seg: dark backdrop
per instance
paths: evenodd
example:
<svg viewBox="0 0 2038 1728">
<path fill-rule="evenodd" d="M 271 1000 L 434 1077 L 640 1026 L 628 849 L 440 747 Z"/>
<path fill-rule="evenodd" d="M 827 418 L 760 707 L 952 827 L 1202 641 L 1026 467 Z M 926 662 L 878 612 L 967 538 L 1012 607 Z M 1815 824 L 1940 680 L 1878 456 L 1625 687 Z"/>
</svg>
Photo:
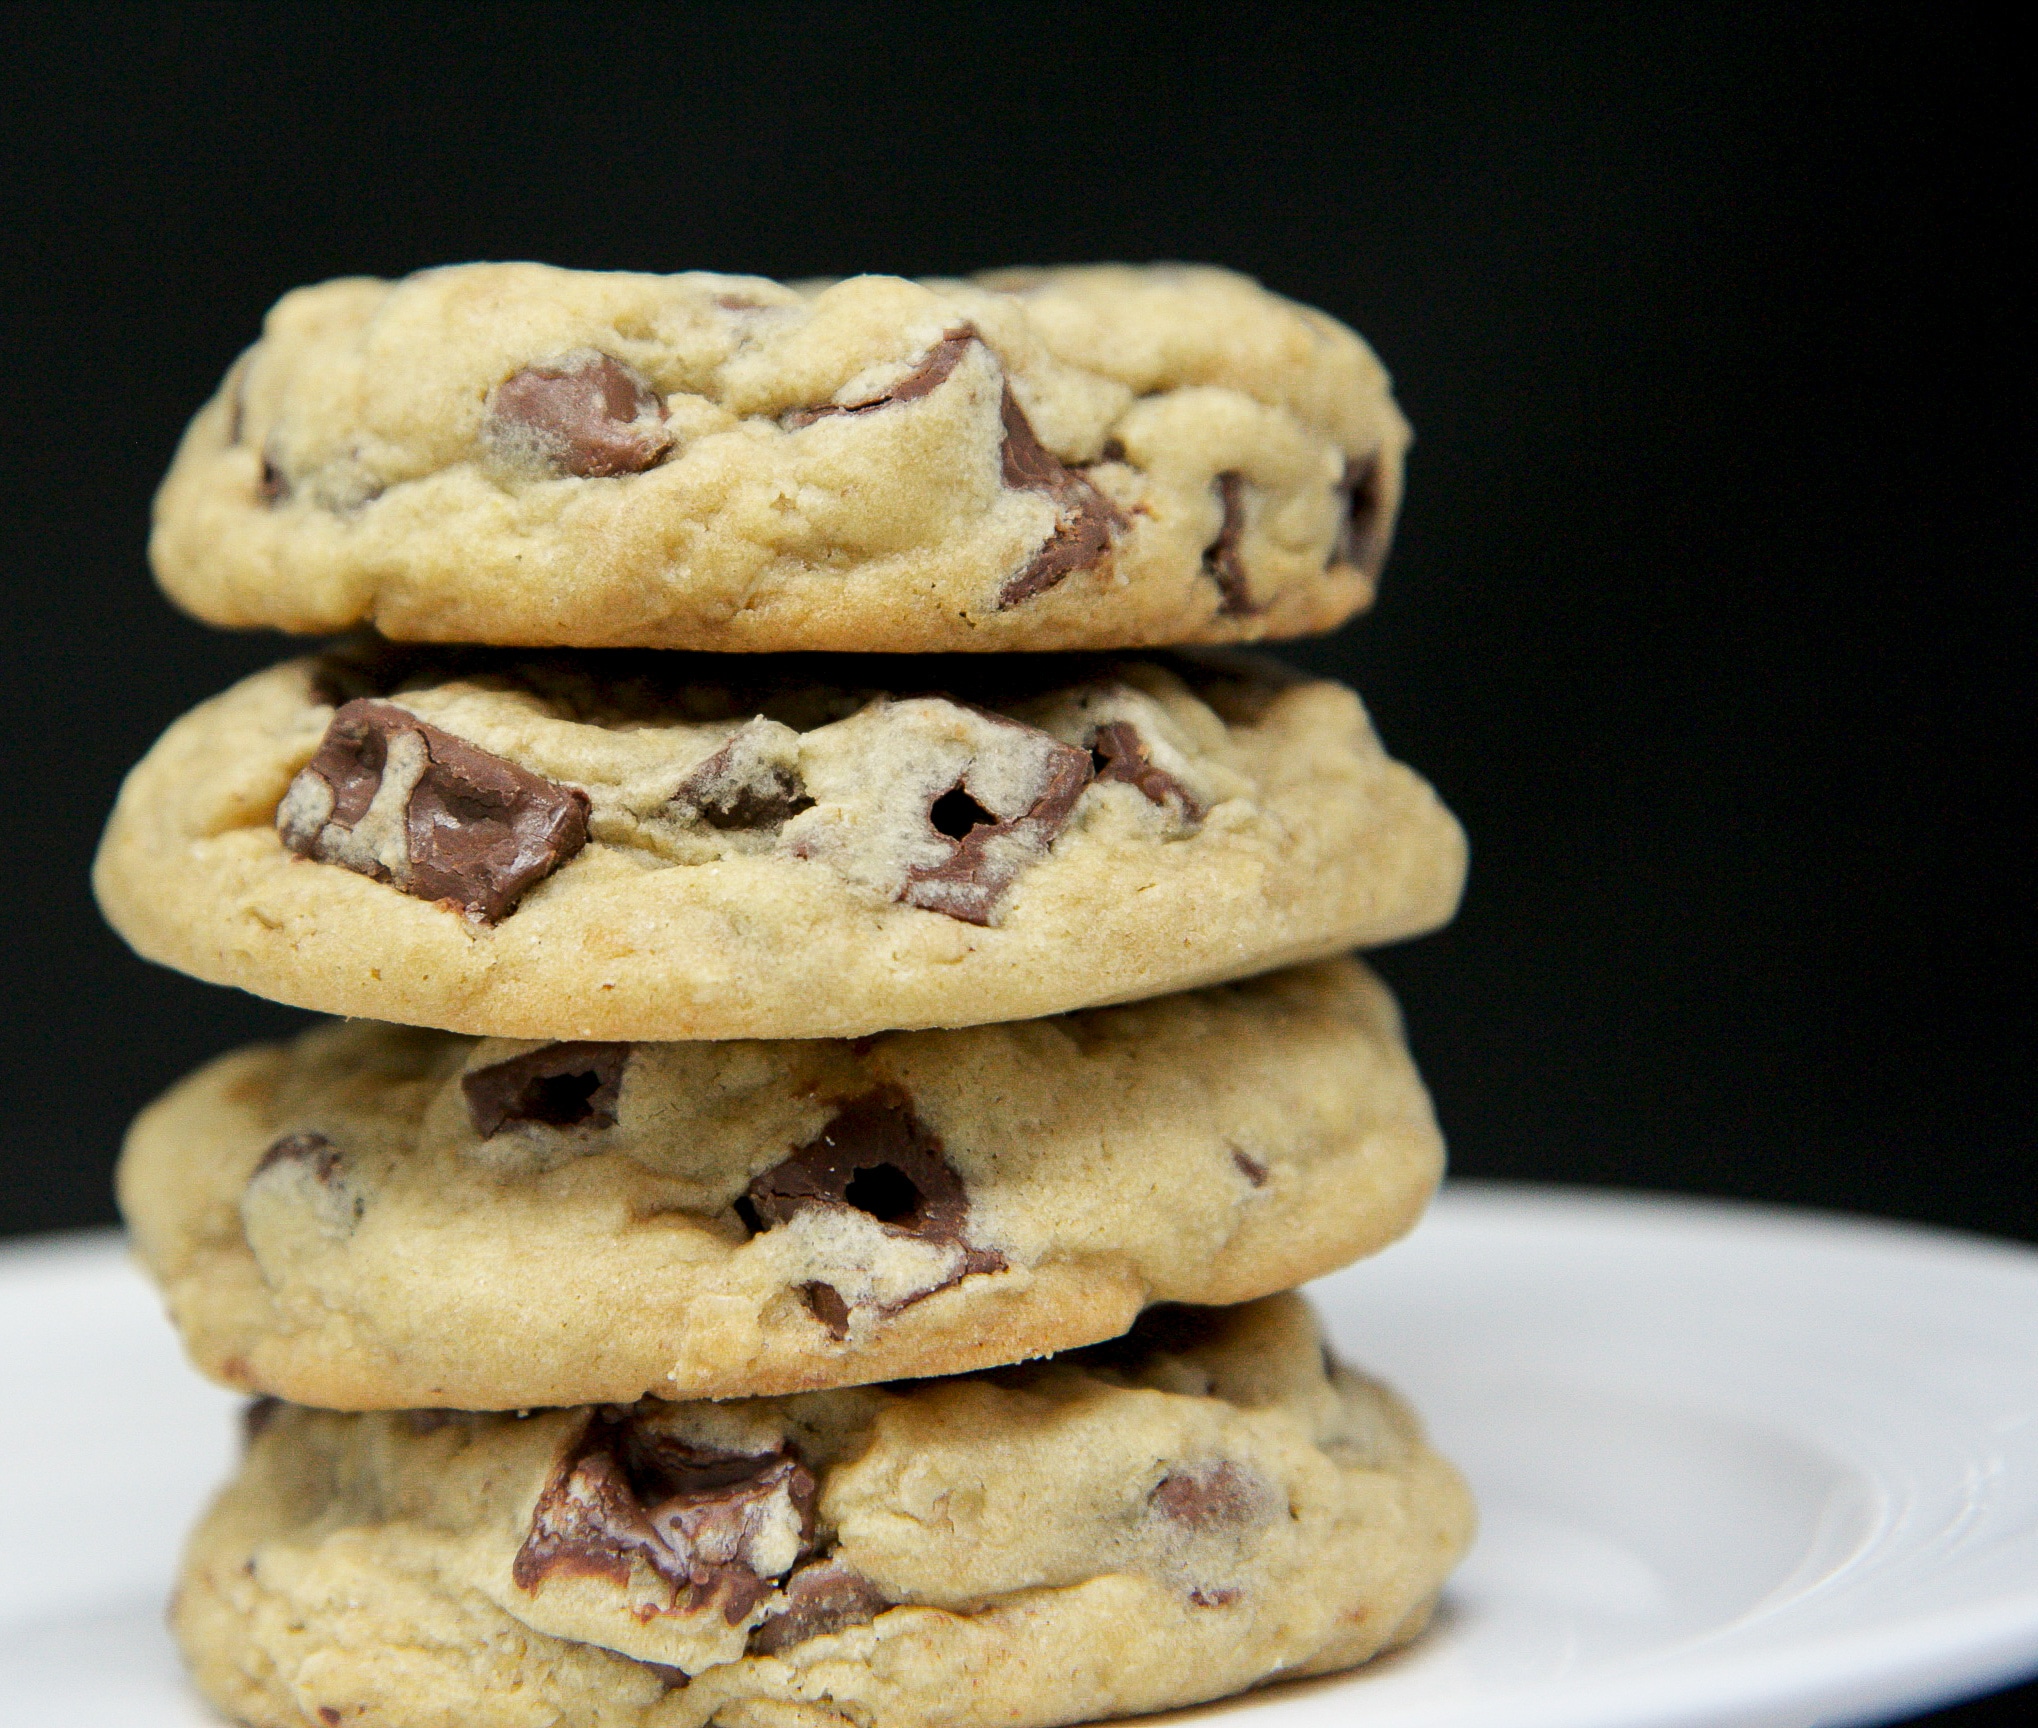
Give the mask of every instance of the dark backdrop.
<svg viewBox="0 0 2038 1728">
<path fill-rule="evenodd" d="M 1387 359 L 1419 435 L 1404 526 L 1377 615 L 1299 653 L 1363 689 L 1392 748 L 1431 776 L 1474 835 L 1473 886 L 1453 930 L 1386 956 L 1462 1172 L 1755 1195 L 2038 1237 L 2030 1099 L 2032 917 L 2012 833 L 2030 790 L 2030 326 L 2010 272 L 2031 208 L 2009 56 L 1944 10 L 1910 23 L 1870 11 L 1399 7 L 1238 13 L 1200 29 L 1165 9 L 1017 9 L 965 25 L 933 13 L 794 6 L 502 9 L 451 17 L 372 8 L 11 9 L 4 175 L 6 641 L 8 1085 L 19 1111 L 0 1149 L 0 1229 L 37 1229 L 109 1220 L 108 1170 L 128 1113 L 194 1062 L 301 1017 L 139 964 L 94 918 L 87 860 L 119 776 L 170 718 L 286 645 L 201 631 L 156 596 L 142 561 L 148 499 L 181 427 L 280 291 L 307 280 L 480 257 L 531 257 L 579 267 L 910 274 L 1101 257 L 1224 261 L 1353 322 Z"/>
</svg>

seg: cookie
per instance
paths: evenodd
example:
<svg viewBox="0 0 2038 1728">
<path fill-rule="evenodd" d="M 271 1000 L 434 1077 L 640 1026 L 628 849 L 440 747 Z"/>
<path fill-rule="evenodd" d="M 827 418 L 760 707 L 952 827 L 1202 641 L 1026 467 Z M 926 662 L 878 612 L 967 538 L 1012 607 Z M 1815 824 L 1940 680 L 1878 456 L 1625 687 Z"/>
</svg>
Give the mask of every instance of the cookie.
<svg viewBox="0 0 2038 1728">
<path fill-rule="evenodd" d="M 1137 1337 L 1020 1369 L 772 1399 L 571 1409 L 526 1414 L 334 1413 L 258 1404 L 245 1463 L 190 1543 L 171 1619 L 201 1690 L 231 1717 L 270 1728 L 702 1728 L 711 1721 L 805 1728 L 1028 1728 L 1184 1705 L 1281 1677 L 1345 1669 L 1416 1635 L 1471 1532 L 1468 1493 L 1391 1392 L 1329 1361 L 1305 1302 L 1284 1294 L 1236 1310 L 1155 1310 Z"/>
<path fill-rule="evenodd" d="M 1466 862 L 1461 831 L 1424 782 L 1386 757 L 1350 691 L 1238 656 L 841 659 L 369 649 L 288 663 L 253 677 L 174 724 L 123 786 L 94 873 L 106 916 L 142 954 L 207 979 L 330 1013 L 516 1038 L 630 1040 L 826 1037 L 1028 1018 L 1191 987 L 1432 929 L 1453 913 Z"/>
<path fill-rule="evenodd" d="M 1041 1021 L 833 1042 L 523 1045 L 355 1022 L 219 1058 L 142 1114 L 130 1135 L 118 1182 L 134 1241 L 202 1370 L 231 1385 L 330 1408 L 499 1408 L 782 1392 L 988 1367 L 1119 1335 L 1150 1301 L 1231 1303 L 1286 1288 L 1382 1247 L 1414 1225 L 1442 1173 L 1442 1144 L 1385 987 L 1356 961 L 1338 960 L 1212 990 Z"/>
<path fill-rule="evenodd" d="M 189 430 L 158 498 L 151 558 L 169 596 L 211 623 L 332 633 L 366 621 L 393 639 L 537 646 L 904 652 L 1100 648 L 1282 637 L 1329 629 L 1370 602 L 1398 507 L 1407 430 L 1371 350 L 1339 322 L 1218 269 L 1091 267 L 917 283 L 883 275 L 789 287 L 750 277 L 589 273 L 501 263 L 433 270 L 397 282 L 345 279 L 289 294 Z"/>
</svg>

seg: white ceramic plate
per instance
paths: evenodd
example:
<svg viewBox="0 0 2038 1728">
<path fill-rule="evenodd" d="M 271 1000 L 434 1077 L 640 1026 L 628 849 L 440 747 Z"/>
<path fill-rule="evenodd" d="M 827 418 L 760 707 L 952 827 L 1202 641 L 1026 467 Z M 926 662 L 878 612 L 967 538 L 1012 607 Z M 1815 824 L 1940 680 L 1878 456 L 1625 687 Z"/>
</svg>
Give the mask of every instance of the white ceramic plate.
<svg viewBox="0 0 2038 1728">
<path fill-rule="evenodd" d="M 1254 1714 L 1263 1728 L 1663 1728 L 1791 1728 L 1884 1719 L 2038 1670 L 2038 1253 L 1949 1235 L 1722 1205 L 1457 1185 L 1409 1242 L 1315 1287 L 1341 1348 L 1408 1391 L 1479 1493 L 1484 1529 L 1433 1633 L 1412 1650 L 1358 1675 L 1280 1687 L 1180 1717 Z M 211 1720 L 184 1688 L 159 1615 L 179 1538 L 228 1459 L 234 1402 L 186 1372 L 152 1298 L 106 1236 L 0 1252 L 0 1718 L 18 1728 L 188 1728 Z"/>
</svg>

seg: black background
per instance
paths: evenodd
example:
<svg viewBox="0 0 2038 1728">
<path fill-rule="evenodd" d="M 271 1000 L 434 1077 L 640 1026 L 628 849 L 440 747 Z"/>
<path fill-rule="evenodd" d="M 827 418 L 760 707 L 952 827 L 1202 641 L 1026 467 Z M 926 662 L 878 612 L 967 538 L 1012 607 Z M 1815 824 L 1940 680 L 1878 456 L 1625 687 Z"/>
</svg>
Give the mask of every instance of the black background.
<svg viewBox="0 0 2038 1728">
<path fill-rule="evenodd" d="M 0 1230 L 108 1221 L 108 1172 L 126 1116 L 193 1062 L 302 1017 L 141 965 L 95 919 L 84 877 L 117 779 L 171 717 L 287 647 L 200 630 L 156 596 L 142 559 L 148 500 L 181 428 L 278 293 L 299 282 L 479 257 L 532 257 L 575 267 L 921 274 L 1100 257 L 1223 261 L 1353 322 L 1386 358 L 1419 436 L 1404 523 L 1378 614 L 1297 655 L 1360 686 L 1392 748 L 1431 776 L 1474 835 L 1473 886 L 1452 930 L 1387 956 L 1461 1171 L 1807 1202 L 2038 1238 L 2030 1098 L 2032 921 L 2018 823 L 2030 799 L 2031 321 L 2010 261 L 2029 241 L 2029 149 L 2011 57 L 1952 12 L 1400 7 L 1210 15 L 1096 7 L 953 15 L 795 6 L 498 8 L 446 15 L 374 8 L 10 9 L 4 166 L 6 722 L 9 1127 L 0 1148 Z"/>
</svg>

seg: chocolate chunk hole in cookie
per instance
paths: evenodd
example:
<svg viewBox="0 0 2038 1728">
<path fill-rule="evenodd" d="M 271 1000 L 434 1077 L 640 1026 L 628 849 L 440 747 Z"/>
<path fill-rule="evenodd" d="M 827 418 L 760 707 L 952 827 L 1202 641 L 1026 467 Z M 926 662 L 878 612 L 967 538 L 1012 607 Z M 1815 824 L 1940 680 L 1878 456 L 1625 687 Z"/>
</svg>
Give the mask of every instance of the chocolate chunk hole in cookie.
<svg viewBox="0 0 2038 1728">
<path fill-rule="evenodd" d="M 1097 728 L 1092 743 L 1092 762 L 1098 781 L 1119 781 L 1135 786 L 1151 803 L 1164 807 L 1173 802 L 1185 821 L 1193 825 L 1201 820 L 1205 807 L 1179 780 L 1153 763 L 1149 746 L 1132 722 L 1109 722 Z"/>
<path fill-rule="evenodd" d="M 970 1208 L 964 1182 L 942 1154 L 940 1142 L 913 1114 L 908 1097 L 896 1088 L 884 1087 L 846 1103 L 815 1139 L 752 1181 L 735 1209 L 752 1234 L 787 1223 L 804 1208 L 841 1205 L 864 1213 L 891 1231 L 965 1249 L 959 1276 L 1002 1269 L 1007 1262 L 998 1252 L 970 1247 L 964 1239 Z M 831 1285 L 808 1285 L 807 1304 L 825 1326 L 847 1329 L 848 1307 Z"/>
<path fill-rule="evenodd" d="M 788 1445 L 757 1457 L 713 1451 L 678 1440 L 632 1415 L 617 1421 L 597 1414 L 559 1464 L 538 1499 L 527 1534 L 511 1566 L 516 1586 L 533 1594 L 554 1574 L 589 1576 L 628 1586 L 639 1561 L 671 1587 L 668 1612 L 685 1613 L 716 1606 L 731 1626 L 739 1623 L 812 1546 L 816 1481 Z"/>
<path fill-rule="evenodd" d="M 979 925 L 988 925 L 997 902 L 1026 866 L 1043 854 L 1067 822 L 1078 797 L 1093 776 L 1089 753 L 1040 734 L 1041 750 L 1033 799 L 1023 812 L 1008 819 L 1000 817 L 970 789 L 970 774 L 931 801 L 928 811 L 929 830 L 951 844 L 949 855 L 938 864 L 910 866 L 900 900 Z"/>
<path fill-rule="evenodd" d="M 1232 616 L 1247 616 L 1259 610 L 1253 601 L 1250 581 L 1244 568 L 1240 548 L 1244 530 L 1244 477 L 1235 471 L 1218 474 L 1215 481 L 1223 511 L 1219 535 L 1203 552 L 1203 568 L 1221 590 L 1220 613 Z"/>
<path fill-rule="evenodd" d="M 1344 503 L 1344 519 L 1333 549 L 1332 562 L 1350 565 L 1370 574 L 1377 574 L 1386 557 L 1387 529 L 1381 506 L 1380 469 L 1377 457 L 1369 457 L 1359 463 L 1349 463 L 1339 489 Z"/>
<path fill-rule="evenodd" d="M 1113 535 L 1127 526 L 1125 514 L 1083 474 L 1068 466 L 1042 446 L 1008 384 L 1002 397 L 1002 477 L 1007 488 L 1039 491 L 1052 499 L 1061 517 L 1052 535 L 1022 570 L 1007 580 L 997 599 L 1000 610 L 1011 607 L 1052 588 L 1073 572 L 1094 567 L 1108 555 Z"/>
<path fill-rule="evenodd" d="M 338 709 L 313 760 L 295 777 L 277 811 L 277 827 L 285 845 L 301 855 L 386 881 L 421 899 L 449 902 L 485 923 L 496 923 L 513 911 L 526 892 L 579 851 L 587 840 L 588 796 L 477 748 L 389 703 L 357 698 Z"/>
<path fill-rule="evenodd" d="M 626 1042 L 559 1042 L 464 1074 L 460 1083 L 475 1131 L 485 1140 L 514 1125 L 528 1124 L 558 1129 L 614 1127 L 622 1077 L 632 1046 Z"/>
<path fill-rule="evenodd" d="M 610 356 L 584 349 L 521 371 L 498 385 L 490 397 L 482 438 L 491 449 L 512 461 L 582 478 L 616 476 L 641 472 L 660 463 L 673 445 L 664 403 L 646 378 Z"/>
</svg>

